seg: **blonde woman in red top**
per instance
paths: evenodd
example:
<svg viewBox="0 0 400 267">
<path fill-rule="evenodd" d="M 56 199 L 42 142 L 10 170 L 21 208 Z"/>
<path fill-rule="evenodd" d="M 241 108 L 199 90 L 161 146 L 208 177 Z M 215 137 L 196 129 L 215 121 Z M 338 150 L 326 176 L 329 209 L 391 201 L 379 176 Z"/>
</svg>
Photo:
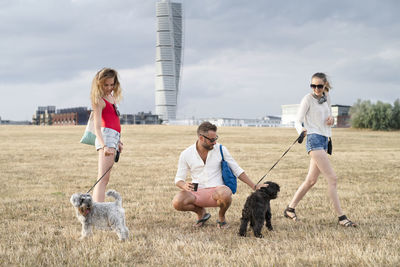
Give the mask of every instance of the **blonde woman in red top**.
<svg viewBox="0 0 400 267">
<path fill-rule="evenodd" d="M 108 68 L 104 68 L 99 71 L 93 79 L 91 93 L 91 100 L 94 117 L 94 122 L 96 138 L 95 145 L 98 152 L 98 178 L 100 178 L 114 163 L 115 156 L 117 151 L 122 152 L 123 146 L 122 142 L 120 140 L 121 135 L 120 134 L 121 130 L 118 110 L 116 105 L 121 99 L 121 88 L 118 78 L 118 74 L 115 70 Z M 105 190 L 110 178 L 111 168 L 95 187 L 93 193 L 93 199 L 97 202 L 104 202 L 105 198 Z"/>
</svg>

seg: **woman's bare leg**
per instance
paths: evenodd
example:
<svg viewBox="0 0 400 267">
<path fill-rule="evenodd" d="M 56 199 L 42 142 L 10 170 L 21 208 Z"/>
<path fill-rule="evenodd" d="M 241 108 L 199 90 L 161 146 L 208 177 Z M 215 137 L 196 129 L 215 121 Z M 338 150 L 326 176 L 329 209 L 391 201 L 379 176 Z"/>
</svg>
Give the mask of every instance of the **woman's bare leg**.
<svg viewBox="0 0 400 267">
<path fill-rule="evenodd" d="M 341 208 L 340 203 L 337 192 L 337 181 L 338 179 L 333 169 L 329 160 L 328 155 L 324 150 L 318 150 L 314 151 L 311 151 L 310 154 L 313 160 L 315 161 L 318 168 L 321 172 L 326 178 L 328 183 L 328 194 L 333 204 L 335 210 L 337 214 L 337 216 L 339 216 L 343 215 L 343 212 Z"/>
<path fill-rule="evenodd" d="M 109 170 L 105 176 L 98 182 L 93 191 L 93 200 L 96 202 L 104 202 L 105 198 L 105 195 L 106 187 L 109 181 L 110 177 L 111 170 Z M 99 153 L 98 166 L 98 180 L 114 163 L 114 154 L 109 156 L 105 156 L 104 153 L 103 149 L 101 149 L 97 152 Z"/>
</svg>

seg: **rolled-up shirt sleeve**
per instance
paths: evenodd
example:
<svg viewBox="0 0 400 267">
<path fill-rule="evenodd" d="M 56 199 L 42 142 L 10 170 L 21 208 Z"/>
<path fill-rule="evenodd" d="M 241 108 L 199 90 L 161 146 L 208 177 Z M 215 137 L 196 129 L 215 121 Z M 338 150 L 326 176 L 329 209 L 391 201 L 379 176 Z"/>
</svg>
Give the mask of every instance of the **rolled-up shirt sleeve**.
<svg viewBox="0 0 400 267">
<path fill-rule="evenodd" d="M 175 178 L 175 184 L 180 181 L 185 181 L 186 179 L 187 173 L 189 169 L 189 167 L 185 159 L 184 153 L 183 151 L 180 155 L 179 159 L 178 164 L 177 172 Z"/>
<path fill-rule="evenodd" d="M 224 160 L 227 162 L 233 173 L 236 177 L 240 176 L 244 171 L 237 163 L 233 158 L 226 147 L 224 145 L 222 148 L 224 156 Z"/>
</svg>

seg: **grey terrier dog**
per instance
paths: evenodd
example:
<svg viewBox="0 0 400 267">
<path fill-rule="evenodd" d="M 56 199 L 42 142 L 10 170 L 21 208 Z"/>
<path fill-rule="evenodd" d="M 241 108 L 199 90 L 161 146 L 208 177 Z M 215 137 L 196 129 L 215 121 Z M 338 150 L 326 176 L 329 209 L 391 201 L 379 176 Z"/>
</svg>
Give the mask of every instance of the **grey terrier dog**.
<svg viewBox="0 0 400 267">
<path fill-rule="evenodd" d="M 93 227 L 104 230 L 115 230 L 120 240 L 126 240 L 129 235 L 129 231 L 125 224 L 125 213 L 122 207 L 122 199 L 119 193 L 114 190 L 108 190 L 106 194 L 108 196 L 112 196 L 115 200 L 115 202 L 94 202 L 90 194 L 77 193 L 72 195 L 70 199 L 71 204 L 75 207 L 78 220 L 81 222 L 82 226 L 81 239 L 86 237 L 92 235 L 92 229 Z"/>
</svg>

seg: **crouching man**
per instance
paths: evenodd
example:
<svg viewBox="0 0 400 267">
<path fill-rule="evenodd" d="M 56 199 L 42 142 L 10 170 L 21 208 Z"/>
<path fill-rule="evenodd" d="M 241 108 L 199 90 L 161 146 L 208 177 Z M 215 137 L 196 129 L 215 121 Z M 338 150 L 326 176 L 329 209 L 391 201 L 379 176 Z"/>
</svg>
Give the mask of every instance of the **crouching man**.
<svg viewBox="0 0 400 267">
<path fill-rule="evenodd" d="M 232 192 L 229 187 L 224 185 L 222 177 L 221 165 L 222 157 L 220 153 L 220 144 L 215 143 L 218 139 L 217 132 L 217 127 L 209 122 L 204 122 L 197 128 L 197 139 L 196 143 L 190 146 L 180 154 L 177 173 L 175 179 L 175 184 L 182 190 L 173 198 L 173 205 L 176 210 L 181 211 L 190 211 L 197 214 L 197 220 L 194 227 L 202 227 L 211 216 L 206 210 L 207 207 L 219 207 L 217 226 L 219 228 L 225 228 L 229 227 L 226 221 L 225 214 L 232 202 Z M 224 157 L 235 176 L 254 190 L 266 185 L 259 185 L 256 187 L 243 170 L 232 157 L 227 149 L 223 146 L 223 151 Z M 191 175 L 192 183 L 185 182 L 188 171 Z M 197 191 L 194 190 L 196 185 Z"/>
</svg>

